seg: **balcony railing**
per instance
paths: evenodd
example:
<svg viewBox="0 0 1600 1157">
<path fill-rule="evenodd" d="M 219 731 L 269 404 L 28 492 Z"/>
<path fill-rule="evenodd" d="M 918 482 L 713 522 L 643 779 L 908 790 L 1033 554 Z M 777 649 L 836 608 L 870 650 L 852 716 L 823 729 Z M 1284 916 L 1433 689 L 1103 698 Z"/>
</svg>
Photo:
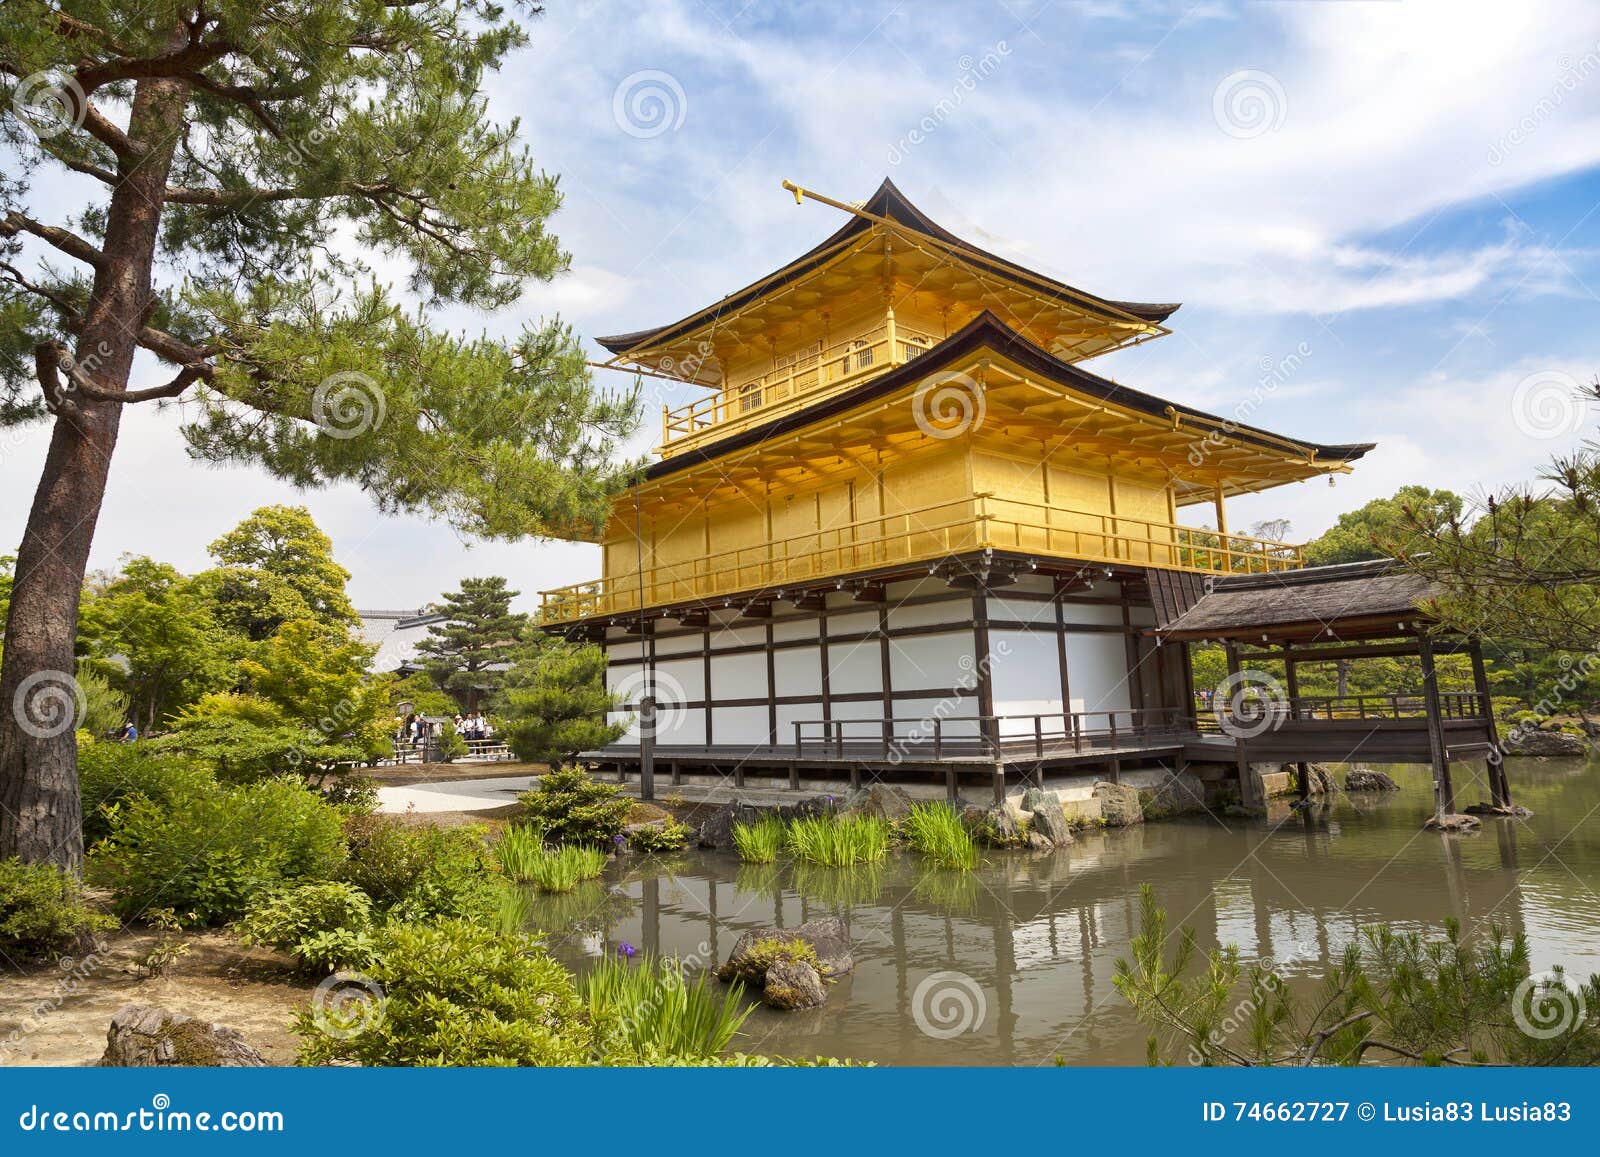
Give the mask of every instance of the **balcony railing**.
<svg viewBox="0 0 1600 1157">
<path fill-rule="evenodd" d="M 761 376 L 675 410 L 663 410 L 662 449 L 693 436 L 746 419 L 766 419 L 798 407 L 808 396 L 871 377 L 926 352 L 938 339 L 905 327 L 885 325 L 823 348 L 819 345 L 783 359 L 783 363 Z"/>
<path fill-rule="evenodd" d="M 540 622 L 559 623 L 653 606 L 701 600 L 752 590 L 774 588 L 991 548 L 1011 550 L 1089 562 L 1132 564 L 1216 574 L 1245 574 L 1292 570 L 1304 564 L 1297 546 L 1125 516 L 1060 508 L 980 494 L 972 498 L 886 515 L 675 563 L 658 563 L 643 570 L 541 593 Z"/>
</svg>

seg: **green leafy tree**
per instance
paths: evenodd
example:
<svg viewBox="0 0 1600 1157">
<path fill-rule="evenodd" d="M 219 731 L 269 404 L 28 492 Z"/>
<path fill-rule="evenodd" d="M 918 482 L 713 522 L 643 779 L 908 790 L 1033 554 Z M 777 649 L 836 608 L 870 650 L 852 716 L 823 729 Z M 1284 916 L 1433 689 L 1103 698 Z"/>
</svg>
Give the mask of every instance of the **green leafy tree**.
<svg viewBox="0 0 1600 1157">
<path fill-rule="evenodd" d="M 530 324 L 509 340 L 442 332 L 432 321 L 440 307 L 499 308 L 515 303 L 528 281 L 552 279 L 570 263 L 546 224 L 561 201 L 556 183 L 518 143 L 518 123 L 496 123 L 479 93 L 483 79 L 528 39 L 516 16 L 536 7 L 475 0 L 188 0 L 6 0 L 0 21 L 0 423 L 50 422 L 50 444 L 17 557 L 18 582 L 8 611 L 0 699 L 9 703 L 33 672 L 71 670 L 81 586 L 126 407 L 181 398 L 190 453 L 203 461 L 253 463 L 300 487 L 353 481 L 373 493 L 381 510 L 445 516 L 467 534 L 506 538 L 601 525 L 620 479 L 613 450 L 637 422 L 637 391 L 611 398 L 594 389 L 579 341 L 560 322 Z M 0 717 L 0 854 L 76 867 L 82 859 L 73 736 L 31 736 L 8 712 Z M 403 308 L 364 262 L 368 253 L 404 266 L 420 309 Z M 143 353 L 151 380 L 132 381 L 135 353 Z M 39 172 L 50 173 L 49 196 L 34 195 Z M 62 203 L 86 206 L 78 215 L 46 212 Z M 82 196 L 62 196 L 61 181 L 80 183 Z"/>
<path fill-rule="evenodd" d="M 598 749 L 617 739 L 625 730 L 624 726 L 606 721 L 608 712 L 615 710 L 615 700 L 605 687 L 606 654 L 595 646 L 576 646 L 556 640 L 541 639 L 530 645 L 521 658 L 505 696 L 506 741 L 519 759 L 559 766 L 582 751 Z"/>
<path fill-rule="evenodd" d="M 197 577 L 211 588 L 217 621 L 252 640 L 265 640 L 290 620 L 310 620 L 340 628 L 354 627 L 360 620 L 345 590 L 350 575 L 333 557 L 331 540 L 319 529 L 306 508 L 277 505 L 258 508 L 251 516 L 209 546 L 209 552 L 220 566 Z"/>
<path fill-rule="evenodd" d="M 127 560 L 120 574 L 86 600 L 81 620 L 86 646 L 115 687 L 128 697 L 130 714 L 147 733 L 205 692 L 229 687 L 237 675 L 227 655 L 228 639 L 211 615 L 209 604 L 193 582 L 169 565 L 139 556 Z"/>
<path fill-rule="evenodd" d="M 505 672 L 521 646 L 528 624 L 528 616 L 510 611 L 511 600 L 520 592 L 508 590 L 504 577 L 464 578 L 459 591 L 446 594 L 439 610 L 446 615 L 445 622 L 429 626 L 429 637 L 418 644 L 422 667 L 438 686 L 450 694 L 463 709 L 474 709 L 485 698 L 493 698 L 505 681 Z"/>
<path fill-rule="evenodd" d="M 1373 500 L 1357 510 L 1341 515 L 1334 527 L 1303 547 L 1307 563 L 1313 565 L 1330 565 L 1396 556 L 1413 548 L 1423 528 L 1435 528 L 1447 525 L 1462 514 L 1463 499 L 1446 490 L 1431 490 L 1418 484 L 1401 487 L 1391 498 Z"/>
</svg>

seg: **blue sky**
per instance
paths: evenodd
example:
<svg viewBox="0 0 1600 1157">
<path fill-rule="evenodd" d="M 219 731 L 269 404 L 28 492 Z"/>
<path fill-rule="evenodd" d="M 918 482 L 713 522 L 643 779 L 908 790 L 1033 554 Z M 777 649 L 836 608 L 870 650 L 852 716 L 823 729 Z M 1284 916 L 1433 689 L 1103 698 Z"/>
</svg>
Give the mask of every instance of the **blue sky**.
<svg viewBox="0 0 1600 1157">
<path fill-rule="evenodd" d="M 838 227 L 838 213 L 814 203 L 798 208 L 778 184 L 784 177 L 843 199 L 864 199 L 886 175 L 935 219 L 977 243 L 1107 297 L 1183 302 L 1167 338 L 1093 362 L 1089 368 L 1182 403 L 1227 414 L 1259 391 L 1264 366 L 1298 363 L 1248 417 L 1255 425 L 1320 441 L 1378 441 L 1379 449 L 1334 488 L 1304 483 L 1240 502 L 1232 524 L 1287 516 L 1297 539 L 1317 534 L 1339 513 L 1414 480 L 1465 491 L 1530 478 L 1542 460 L 1583 440 L 1597 416 L 1568 400 L 1600 367 L 1600 7 L 1590 3 L 928 3 L 551 2 L 527 49 L 487 86 L 492 109 L 518 118 L 537 159 L 561 177 L 567 201 L 554 226 L 573 255 L 573 273 L 496 316 L 450 315 L 451 324 L 509 332 L 525 318 L 558 312 L 588 336 L 670 321 L 764 274 Z M 302 495 L 252 470 L 209 471 L 184 459 L 172 416 L 140 412 L 126 420 L 93 565 L 135 550 L 198 569 L 207 543 L 262 502 L 306 502 L 332 535 L 362 606 L 418 606 L 470 574 L 505 573 L 524 594 L 597 575 L 595 549 L 565 544 L 467 544 L 441 523 L 380 517 L 354 488 Z M 16 542 L 47 439 L 42 426 L 0 444 L 0 543 Z M 650 390 L 649 405 L 688 401 L 690 391 Z"/>
</svg>

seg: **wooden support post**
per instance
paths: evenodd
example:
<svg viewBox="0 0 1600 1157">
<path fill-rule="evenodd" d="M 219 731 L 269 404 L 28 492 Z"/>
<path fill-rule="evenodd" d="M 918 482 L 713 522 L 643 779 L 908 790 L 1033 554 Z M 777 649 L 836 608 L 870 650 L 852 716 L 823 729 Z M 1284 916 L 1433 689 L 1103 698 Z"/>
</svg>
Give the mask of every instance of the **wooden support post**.
<svg viewBox="0 0 1600 1157">
<path fill-rule="evenodd" d="M 1303 761 L 1296 764 L 1298 776 L 1298 798 L 1303 802 L 1308 800 L 1310 796 L 1310 765 Z"/>
<path fill-rule="evenodd" d="M 1434 653 L 1431 640 L 1424 636 L 1419 639 L 1419 656 L 1421 663 L 1425 708 L 1431 760 L 1435 778 L 1436 798 L 1436 817 L 1442 821 L 1443 816 L 1455 813 L 1455 802 L 1443 729 Z"/>
<path fill-rule="evenodd" d="M 1241 804 L 1247 807 L 1255 806 L 1257 802 L 1250 773 L 1248 757 L 1244 739 L 1234 735 L 1239 793 Z M 1225 640 L 1224 647 L 1230 687 L 1237 686 L 1241 669 L 1237 643 L 1231 640 Z M 1229 709 L 1225 703 L 1219 711 L 1219 718 L 1228 718 Z M 1221 509 L 1219 485 L 1219 510 Z"/>
<path fill-rule="evenodd" d="M 669 765 L 670 784 L 674 787 L 679 787 L 682 783 L 681 766 L 677 761 L 673 761 Z"/>
<path fill-rule="evenodd" d="M 736 789 L 744 789 L 746 785 L 746 774 L 743 762 L 741 761 L 735 765 L 734 772 L 734 781 Z"/>
<path fill-rule="evenodd" d="M 849 772 L 851 791 L 859 791 L 862 785 L 860 764 L 855 763 L 851 763 Z"/>
<path fill-rule="evenodd" d="M 958 782 L 957 772 L 954 764 L 946 764 L 944 772 L 947 796 L 953 805 L 959 801 Z"/>
<path fill-rule="evenodd" d="M 796 791 L 800 790 L 800 776 L 798 764 L 790 764 L 788 767 L 788 781 L 790 789 Z"/>
<path fill-rule="evenodd" d="M 1486 764 L 1493 802 L 1503 808 L 1511 805 L 1511 797 L 1503 754 L 1500 749 L 1496 724 L 1486 671 L 1479 641 L 1474 639 L 1470 642 L 1469 650 L 1473 671 L 1475 690 L 1478 697 L 1488 739 L 1491 745 Z"/>
<path fill-rule="evenodd" d="M 992 775 L 993 797 L 995 805 L 1004 805 L 1006 796 L 1005 781 L 1005 766 L 1003 761 L 996 760 L 993 765 Z"/>
</svg>

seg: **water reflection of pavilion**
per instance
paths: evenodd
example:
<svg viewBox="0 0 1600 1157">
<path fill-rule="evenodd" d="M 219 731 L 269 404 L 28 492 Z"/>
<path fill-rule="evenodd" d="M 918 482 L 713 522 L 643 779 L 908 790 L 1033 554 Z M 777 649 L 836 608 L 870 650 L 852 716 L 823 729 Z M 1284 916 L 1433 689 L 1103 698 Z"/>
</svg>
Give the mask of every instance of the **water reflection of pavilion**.
<svg viewBox="0 0 1600 1157">
<path fill-rule="evenodd" d="M 1290 978 L 1319 976 L 1363 925 L 1381 922 L 1397 928 L 1436 928 L 1453 914 L 1469 928 L 1492 921 L 1512 933 L 1525 928 L 1514 831 L 1501 824 L 1474 845 L 1468 867 L 1456 842 L 1420 835 L 1416 855 L 1395 854 L 1395 840 L 1369 839 L 1323 812 L 1290 816 L 1276 828 L 1219 829 L 1201 822 L 1156 825 L 1089 840 L 1063 854 L 1002 858 L 979 873 L 931 881 L 904 861 L 875 873 L 796 874 L 791 868 L 752 868 L 727 857 L 705 857 L 683 874 L 629 881 L 625 887 L 638 906 L 609 931 L 650 951 L 720 961 L 742 931 L 766 925 L 788 927 L 837 910 L 849 916 L 859 964 L 855 975 L 839 983 L 827 1007 L 812 1013 L 759 1016 L 750 1025 L 765 1050 L 792 1054 L 847 1053 L 869 1041 L 874 1056 L 889 1063 L 1047 1064 L 1057 1052 L 1074 1062 L 1141 1063 L 1146 1036 L 1112 986 L 1113 966 L 1137 930 L 1138 884 L 1151 880 L 1173 923 L 1194 926 L 1202 947 L 1235 942 L 1246 960 L 1274 959 Z M 918 1028 L 916 999 L 919 982 L 947 970 L 968 975 L 984 993 L 985 1017 L 976 1031 L 951 1040 L 933 1040 Z M 1418 836 L 1409 808 L 1383 825 Z"/>
</svg>

